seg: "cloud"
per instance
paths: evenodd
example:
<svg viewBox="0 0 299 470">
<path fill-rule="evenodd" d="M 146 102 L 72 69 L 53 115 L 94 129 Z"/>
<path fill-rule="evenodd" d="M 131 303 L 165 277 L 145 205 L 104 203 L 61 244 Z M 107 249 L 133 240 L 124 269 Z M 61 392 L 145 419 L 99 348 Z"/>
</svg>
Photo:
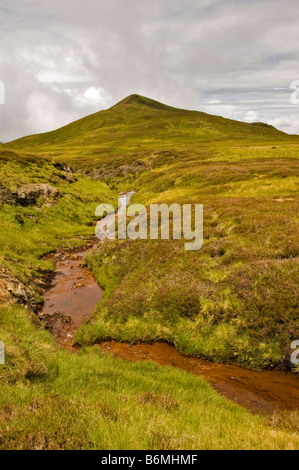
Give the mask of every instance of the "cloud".
<svg viewBox="0 0 299 470">
<path fill-rule="evenodd" d="M 1 0 L 2 39 L 0 49 L 0 79 L 6 84 L 6 105 L 1 105 L 0 140 L 5 141 L 34 132 L 41 132 L 62 125 L 111 105 L 132 93 L 139 93 L 178 107 L 202 110 L 234 119 L 273 122 L 281 129 L 299 133 L 296 118 L 299 108 L 291 104 L 291 83 L 299 78 L 298 64 L 299 54 L 299 10 L 297 0 L 250 0 L 134 0 L 111 0 L 104 2 L 92 0 Z"/>
<path fill-rule="evenodd" d="M 0 82 L 0 104 L 5 104 L 5 86 L 3 82 L 1 80 Z"/>
<path fill-rule="evenodd" d="M 40 92 L 42 91 L 33 92 L 27 99 L 25 107 L 27 114 L 26 123 L 28 128 L 32 129 L 32 133 L 45 132 L 49 130 L 53 130 L 63 125 L 66 119 L 68 119 L 68 114 L 63 108 L 59 108 L 59 103 L 58 103 L 46 93 Z M 59 113 L 57 112 L 59 109 Z"/>
<path fill-rule="evenodd" d="M 76 83 L 80 83 L 80 82 L 84 83 L 89 80 L 89 77 L 72 75 L 64 72 L 56 71 L 40 71 L 42 72 L 37 72 L 35 76 L 40 83 L 51 84 L 55 84 Z"/>
<path fill-rule="evenodd" d="M 244 119 L 245 121 L 250 123 L 259 121 L 258 120 L 258 113 L 254 111 L 249 111 L 251 110 L 247 111 L 244 117 Z"/>
<path fill-rule="evenodd" d="M 273 125 L 273 126 L 285 131 L 286 132 L 292 134 L 299 134 L 299 113 L 298 111 L 297 115 L 283 116 L 278 117 L 272 120 L 269 120 L 269 124 Z"/>
<path fill-rule="evenodd" d="M 221 104 L 219 105 L 212 105 L 208 106 L 205 108 L 207 112 L 211 114 L 220 115 L 230 119 L 238 119 L 238 118 L 240 114 L 240 110 L 238 106 L 234 105 L 227 105 Z"/>
<path fill-rule="evenodd" d="M 259 116 L 257 112 L 251 110 L 247 110 L 245 106 L 222 104 L 221 105 L 221 101 L 214 100 L 210 101 L 208 106 L 205 107 L 206 112 L 213 114 L 222 116 L 230 119 L 243 121 L 251 123 L 258 121 Z"/>
<path fill-rule="evenodd" d="M 80 93 L 77 89 L 67 89 L 62 91 L 71 97 L 74 104 L 79 108 L 89 106 L 93 106 L 99 109 L 103 109 L 108 107 L 112 105 L 113 103 L 112 97 L 106 92 L 104 88 L 91 87 Z"/>
</svg>

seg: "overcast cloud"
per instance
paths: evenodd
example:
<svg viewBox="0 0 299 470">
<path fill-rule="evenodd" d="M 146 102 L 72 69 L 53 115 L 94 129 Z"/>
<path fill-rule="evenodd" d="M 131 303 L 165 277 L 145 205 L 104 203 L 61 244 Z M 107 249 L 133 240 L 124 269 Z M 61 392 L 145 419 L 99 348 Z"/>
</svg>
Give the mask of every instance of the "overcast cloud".
<svg viewBox="0 0 299 470">
<path fill-rule="evenodd" d="M 0 140 L 4 142 L 29 134 L 51 130 L 91 113 L 109 107 L 129 94 L 138 93 L 174 106 L 202 111 L 248 122 L 259 121 L 269 122 L 285 132 L 299 134 L 299 105 L 291 104 L 291 83 L 299 78 L 299 0 L 69 0 L 1 0 L 1 35 L 0 78 L 6 86 L 6 104 L 0 106 L 1 119 Z"/>
</svg>

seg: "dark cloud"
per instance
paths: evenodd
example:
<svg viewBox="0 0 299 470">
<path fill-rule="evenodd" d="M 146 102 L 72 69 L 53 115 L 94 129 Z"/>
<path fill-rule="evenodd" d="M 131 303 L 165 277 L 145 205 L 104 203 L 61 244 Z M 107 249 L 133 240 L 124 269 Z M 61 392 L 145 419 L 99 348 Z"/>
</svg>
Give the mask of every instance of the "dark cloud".
<svg viewBox="0 0 299 470">
<path fill-rule="evenodd" d="M 237 119 L 250 121 L 259 120 L 269 122 L 288 132 L 299 133 L 299 107 L 291 104 L 290 83 L 299 78 L 298 62 L 299 54 L 299 6 L 297 0 L 152 0 L 110 0 L 106 2 L 90 0 L 2 0 L 1 9 L 2 35 L 1 39 L 0 78 L 6 85 L 6 104 L 1 106 L 1 125 L 0 140 L 5 141 L 24 135 L 53 129 L 88 114 L 107 107 L 131 93 L 139 93 L 178 107 L 196 109 Z"/>
</svg>

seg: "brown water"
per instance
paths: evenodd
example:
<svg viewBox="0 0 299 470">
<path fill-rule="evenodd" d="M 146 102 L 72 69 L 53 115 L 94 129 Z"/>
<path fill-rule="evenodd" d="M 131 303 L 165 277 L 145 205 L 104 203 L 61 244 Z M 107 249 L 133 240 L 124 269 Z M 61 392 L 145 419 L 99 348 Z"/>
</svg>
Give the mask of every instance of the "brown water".
<svg viewBox="0 0 299 470">
<path fill-rule="evenodd" d="M 102 298 L 102 291 L 91 272 L 85 265 L 85 258 L 90 251 L 101 243 L 97 238 L 87 245 L 85 249 L 75 253 L 59 253 L 46 257 L 54 262 L 56 269 L 55 276 L 50 288 L 44 295 L 44 304 L 42 312 L 40 316 L 47 328 L 49 328 L 58 343 L 70 349 L 74 349 L 72 346 L 74 336 L 77 330 L 84 322 L 88 320 L 97 304 Z M 99 222 L 97 229 L 99 232 L 108 225 L 109 226 L 113 221 L 125 208 L 130 202 L 134 192 L 133 190 L 122 195 L 121 206 L 116 214 L 110 214 Z"/>
<path fill-rule="evenodd" d="M 193 374 L 204 377 L 223 395 L 256 413 L 269 413 L 277 409 L 299 409 L 299 379 L 292 374 L 272 371 L 255 372 L 233 365 L 216 364 L 199 358 L 189 357 L 180 353 L 173 347 L 164 343 L 130 345 L 122 343 L 111 342 L 98 345 L 101 350 L 130 361 L 149 360 L 154 361 L 160 365 L 177 367 Z M 89 320 L 96 305 L 102 298 L 102 292 L 89 269 L 84 264 L 85 258 L 92 248 L 96 247 L 100 241 L 90 243 L 85 249 L 75 253 L 59 253 L 50 256 L 56 266 L 56 273 L 51 287 L 45 294 L 45 302 L 41 316 L 45 324 L 50 330 L 59 344 L 70 349 L 74 349 L 72 345 L 75 332 L 85 321 Z M 127 205 L 129 202 L 133 192 L 127 195 Z M 110 221 L 116 215 L 108 215 Z"/>
<path fill-rule="evenodd" d="M 89 269 L 84 264 L 85 258 L 91 249 L 91 245 L 88 248 L 77 253 L 57 254 L 51 257 L 56 266 L 56 271 L 54 280 L 50 288 L 45 295 L 45 301 L 41 316 L 44 322 L 50 330 L 58 343 L 71 349 L 75 332 L 83 323 L 89 319 L 96 305 L 102 298 L 102 291 Z"/>
<path fill-rule="evenodd" d="M 150 360 L 164 366 L 171 366 L 182 369 L 192 374 L 206 378 L 214 387 L 217 391 L 231 400 L 240 404 L 255 413 L 270 413 L 278 409 L 295 409 L 299 408 L 299 379 L 290 373 L 286 373 L 273 371 L 265 371 L 257 372 L 234 365 L 228 365 L 215 363 L 199 358 L 186 356 L 177 351 L 175 348 L 165 343 L 142 344 L 130 345 L 125 343 L 109 342 L 99 344 L 98 346 L 101 350 L 130 361 L 140 361 Z"/>
</svg>

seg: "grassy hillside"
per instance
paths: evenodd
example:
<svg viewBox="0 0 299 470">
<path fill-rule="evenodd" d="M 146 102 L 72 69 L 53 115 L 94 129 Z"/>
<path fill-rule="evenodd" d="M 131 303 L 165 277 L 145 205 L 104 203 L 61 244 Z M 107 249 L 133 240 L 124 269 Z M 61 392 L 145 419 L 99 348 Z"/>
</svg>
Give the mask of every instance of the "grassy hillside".
<svg viewBox="0 0 299 470">
<path fill-rule="evenodd" d="M 83 327 L 76 337 L 82 345 L 111 338 L 129 342 L 165 340 L 173 344 L 182 352 L 223 362 L 237 362 L 243 365 L 257 368 L 290 367 L 291 342 L 299 336 L 298 321 L 298 220 L 296 209 L 298 205 L 298 195 L 282 198 L 274 197 L 231 198 L 207 196 L 201 199 L 205 206 L 204 247 L 198 252 L 186 252 L 181 241 L 123 241 L 109 242 L 89 257 L 89 265 L 105 290 L 105 301 L 98 306 L 97 312 L 91 323 Z M 185 202 L 191 200 L 185 198 L 164 200 Z"/>
<path fill-rule="evenodd" d="M 28 283 L 39 277 L 42 271 L 49 269 L 49 263 L 41 259 L 43 255 L 57 249 L 65 249 L 84 244 L 94 236 L 93 222 L 95 209 L 101 201 L 116 204 L 117 193 L 110 190 L 106 184 L 94 181 L 89 178 L 74 174 L 70 168 L 63 164 L 57 164 L 49 158 L 35 155 L 31 153 L 21 153 L 0 148 L 0 195 L 1 225 L 2 229 L 0 235 L 0 265 L 13 276 L 18 276 L 23 282 Z M 45 183 L 51 194 L 42 193 Z"/>
<path fill-rule="evenodd" d="M 290 343 L 299 337 L 298 312 L 298 236 L 299 136 L 290 136 L 262 123 L 248 124 L 192 111 L 176 109 L 137 95 L 132 95 L 111 108 L 80 120 L 54 132 L 24 138 L 6 145 L 28 152 L 30 147 L 47 159 L 71 162 L 81 172 L 114 188 L 137 190 L 134 202 L 147 204 L 154 202 L 204 203 L 204 247 L 198 252 L 185 253 L 181 242 L 167 241 L 110 243 L 89 258 L 89 264 L 105 291 L 105 302 L 99 305 L 96 317 L 78 333 L 77 340 L 83 345 L 109 338 L 133 341 L 163 339 L 175 344 L 181 351 L 225 362 L 234 362 L 253 367 L 290 367 Z"/>
<path fill-rule="evenodd" d="M 286 135 L 267 125 L 241 123 L 192 111 L 178 110 L 134 94 L 113 107 L 50 133 L 27 137 L 0 147 L 0 206 L 2 230 L 0 234 L 0 338 L 6 345 L 6 366 L 0 366 L 0 448 L 37 449 L 206 449 L 299 448 L 297 413 L 270 418 L 256 417 L 220 396 L 205 382 L 180 371 L 145 363 L 131 364 L 100 353 L 92 344 L 107 338 L 133 342 L 140 341 L 167 340 L 184 352 L 226 362 L 235 362 L 255 368 L 290 367 L 290 341 L 299 338 L 298 315 L 298 225 L 299 137 Z M 41 256 L 55 249 L 68 249 L 87 242 L 95 232 L 92 223 L 96 204 L 109 201 L 116 207 L 117 190 L 136 189 L 133 201 L 147 204 L 154 202 L 204 203 L 204 246 L 199 252 L 185 252 L 181 241 L 117 241 L 107 243 L 89 256 L 88 262 L 99 282 L 105 288 L 104 301 L 97 308 L 90 323 L 79 329 L 76 340 L 85 347 L 77 354 L 60 350 L 32 312 L 40 301 L 46 275 L 54 267 Z M 14 289 L 8 295 L 8 286 L 21 286 L 23 294 Z"/>
<path fill-rule="evenodd" d="M 94 114 L 55 131 L 26 137 L 7 144 L 8 147 L 18 150 L 30 149 L 30 151 L 41 152 L 54 158 L 63 158 L 71 162 L 76 168 L 88 170 L 115 169 L 122 165 L 133 165 L 139 160 L 145 161 L 157 152 L 170 151 L 189 153 L 196 152 L 203 146 L 213 143 L 219 146 L 218 142 L 226 141 L 235 142 L 231 145 L 242 145 L 242 141 L 265 142 L 280 140 L 284 142 L 292 140 L 284 134 L 272 127 L 262 123 L 248 124 L 218 117 L 195 111 L 189 111 L 173 108 L 137 95 L 132 95 L 111 108 Z M 299 143 L 296 137 L 293 142 Z"/>
<path fill-rule="evenodd" d="M 179 110 L 134 94 L 106 111 L 102 111 L 53 132 L 25 138 L 7 145 L 17 148 L 31 148 L 58 161 L 62 158 L 72 163 L 81 171 L 115 188 L 137 190 L 134 202 L 148 204 L 152 202 L 204 203 L 205 216 L 204 247 L 197 253 L 185 253 L 179 242 L 141 242 L 110 243 L 89 259 L 90 266 L 106 291 L 106 301 L 99 306 L 96 318 L 78 334 L 77 340 L 84 345 L 107 338 L 133 341 L 163 339 L 171 342 L 184 352 L 228 362 L 236 362 L 253 367 L 290 367 L 290 343 L 299 336 L 298 315 L 298 222 L 299 136 L 289 136 L 263 123 L 247 124 L 193 111 Z"/>
</svg>

